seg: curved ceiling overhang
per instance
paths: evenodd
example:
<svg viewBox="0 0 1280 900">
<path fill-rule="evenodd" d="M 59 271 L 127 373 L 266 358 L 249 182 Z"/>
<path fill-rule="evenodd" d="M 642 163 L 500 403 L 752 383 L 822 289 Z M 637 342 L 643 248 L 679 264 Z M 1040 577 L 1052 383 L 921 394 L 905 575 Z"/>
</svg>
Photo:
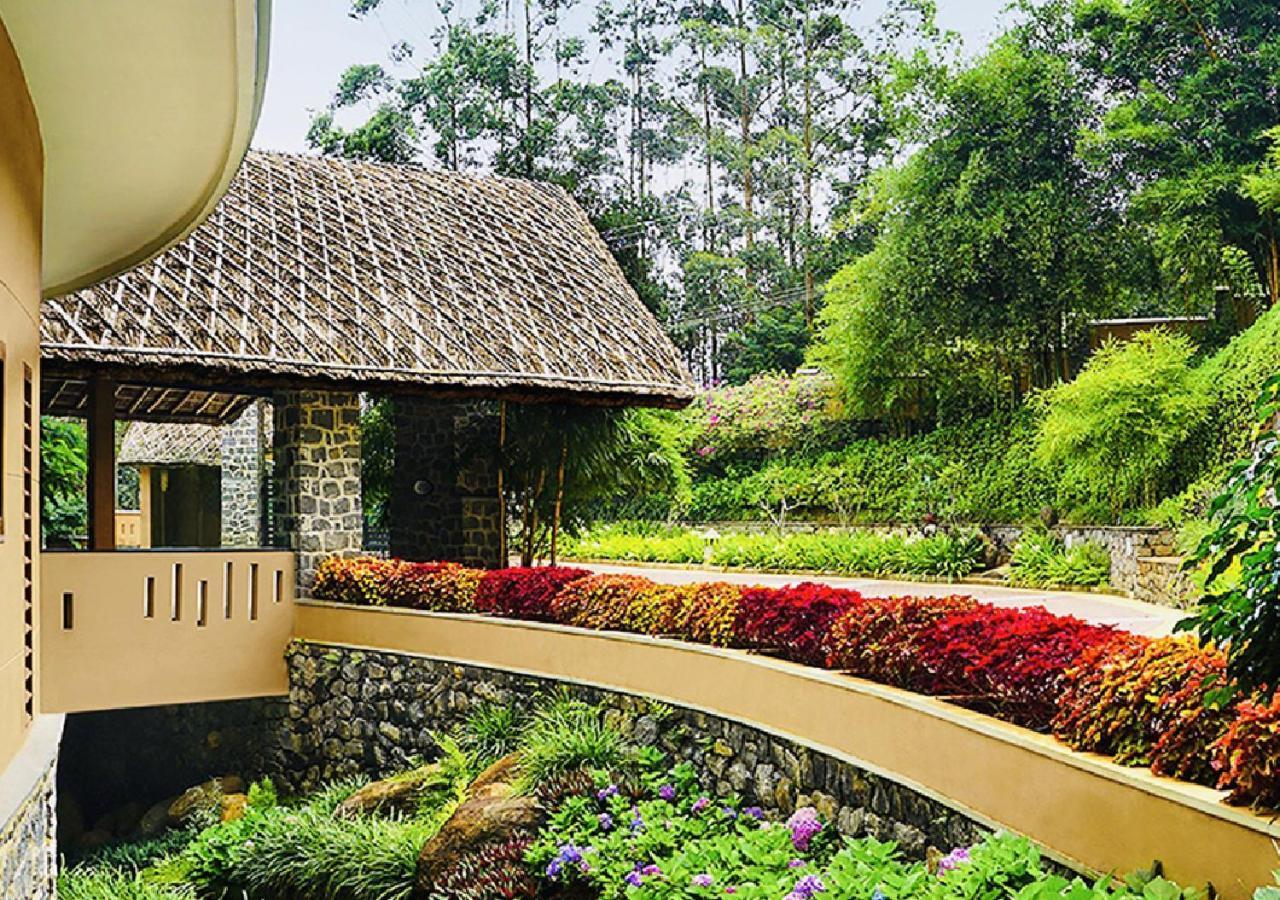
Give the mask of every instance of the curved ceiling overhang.
<svg viewBox="0 0 1280 900">
<path fill-rule="evenodd" d="M 139 264 L 187 236 L 213 208 L 226 189 L 248 147 L 259 111 L 266 77 L 271 0 L 0 0 L 0 14 L 18 55 L 39 120 L 45 159 L 43 294 L 47 297 L 68 293 Z"/>
</svg>

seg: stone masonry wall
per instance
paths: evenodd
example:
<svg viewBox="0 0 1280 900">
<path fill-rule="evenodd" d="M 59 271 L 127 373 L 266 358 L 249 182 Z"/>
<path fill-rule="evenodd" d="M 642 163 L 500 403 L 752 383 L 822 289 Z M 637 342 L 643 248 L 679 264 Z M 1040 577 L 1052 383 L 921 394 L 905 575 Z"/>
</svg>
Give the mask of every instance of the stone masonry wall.
<svg viewBox="0 0 1280 900">
<path fill-rule="evenodd" d="M 331 555 L 358 555 L 364 542 L 361 488 L 360 402 L 357 394 L 332 391 L 279 391 L 274 400 L 275 541 L 279 546 L 297 551 L 299 593 L 304 595 L 309 591 L 318 562 Z"/>
<path fill-rule="evenodd" d="M 256 401 L 234 422 L 224 427 L 221 433 L 221 515 L 222 547 L 257 547 L 263 545 L 262 514 L 265 450 L 271 435 L 270 409 L 265 401 Z"/>
<path fill-rule="evenodd" d="M 1161 557 L 1170 555 L 1174 548 L 1174 536 L 1169 530 L 1155 527 L 1097 526 L 1056 526 L 1053 530 L 1068 548 L 1078 543 L 1093 542 L 1104 546 L 1112 556 L 1110 583 L 1112 587 L 1131 593 L 1135 592 L 1139 579 L 1139 560 L 1148 557 Z M 983 528 L 996 545 L 998 552 L 1007 557 L 1023 531 L 1022 526 L 1006 525 Z"/>
<path fill-rule="evenodd" d="M 563 689 L 590 702 L 604 704 L 620 728 L 636 743 L 659 745 L 675 761 L 689 761 L 718 795 L 737 794 L 745 801 L 784 816 L 800 805 L 813 805 L 844 833 L 896 840 L 909 853 L 920 856 L 929 845 L 946 849 L 975 842 L 985 829 L 962 814 L 890 780 L 763 731 L 700 712 L 612 692 L 501 671 L 405 655 L 354 650 L 315 644 L 296 644 L 288 655 L 291 691 L 283 726 L 280 776 L 291 788 L 304 789 L 330 779 L 355 775 L 374 777 L 411 767 L 413 758 L 431 758 L 437 749 L 432 735 L 459 727 L 478 705 L 489 702 L 530 706 L 537 696 Z"/>
<path fill-rule="evenodd" d="M 425 398 L 402 397 L 394 399 L 394 477 L 389 501 L 390 555 L 410 560 L 446 560 L 484 567 L 502 566 L 500 542 L 500 506 L 497 493 L 497 417 L 490 403 L 446 403 Z"/>
<path fill-rule="evenodd" d="M 8 822 L 0 823 L 0 897 L 15 900 L 54 900 L 56 893 L 57 854 L 55 841 L 56 815 L 55 760 L 50 765 L 16 813 Z"/>
</svg>

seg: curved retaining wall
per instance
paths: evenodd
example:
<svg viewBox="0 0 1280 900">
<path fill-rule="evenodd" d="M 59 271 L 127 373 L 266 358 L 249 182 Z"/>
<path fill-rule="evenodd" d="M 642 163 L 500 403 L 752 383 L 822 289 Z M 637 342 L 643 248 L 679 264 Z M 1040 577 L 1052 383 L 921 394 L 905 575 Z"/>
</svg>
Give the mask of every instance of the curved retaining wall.
<svg viewBox="0 0 1280 900">
<path fill-rule="evenodd" d="M 1224 898 L 1247 898 L 1255 887 L 1269 882 L 1278 860 L 1271 841 L 1280 839 L 1280 826 L 1266 818 L 1221 804 L 1221 793 L 1115 765 L 1104 758 L 1072 752 L 1052 739 L 930 698 L 828 672 L 742 652 L 643 637 L 473 616 L 302 603 L 296 608 L 295 636 L 307 642 L 414 655 L 650 697 L 732 720 L 811 749 L 902 787 L 979 823 L 1026 834 L 1074 869 L 1124 873 L 1162 859 L 1168 876 L 1187 885 L 1212 883 Z"/>
</svg>

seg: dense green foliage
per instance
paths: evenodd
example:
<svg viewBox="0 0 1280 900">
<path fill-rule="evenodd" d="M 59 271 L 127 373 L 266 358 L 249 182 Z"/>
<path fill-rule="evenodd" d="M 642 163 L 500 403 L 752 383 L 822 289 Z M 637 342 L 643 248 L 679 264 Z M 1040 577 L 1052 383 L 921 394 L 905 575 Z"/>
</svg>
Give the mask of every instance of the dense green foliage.
<svg viewBox="0 0 1280 900">
<path fill-rule="evenodd" d="M 68 542 L 87 533 L 87 439 L 84 423 L 78 420 L 42 417 L 40 427 L 40 467 L 41 531 L 46 543 Z"/>
<path fill-rule="evenodd" d="M 1280 475 L 1280 374 L 1268 381 L 1257 402 L 1258 439 L 1251 458 L 1236 465 L 1222 493 L 1214 499 L 1210 510 L 1212 527 L 1195 553 L 1192 563 L 1205 569 L 1206 594 L 1195 618 L 1184 625 L 1194 625 L 1203 639 L 1227 648 L 1229 672 L 1246 690 L 1280 683 L 1280 508 L 1276 496 Z"/>
<path fill-rule="evenodd" d="M 1126 344 L 1111 343 L 1098 350 L 1075 380 L 1061 383 L 1037 397 L 1045 413 L 1038 429 L 1036 452 L 1041 461 L 1060 471 L 1068 490 L 1075 488 L 1086 502 L 1109 505 L 1115 517 L 1124 509 L 1154 505 L 1160 487 L 1169 484 L 1175 454 L 1198 430 L 1206 416 L 1212 398 L 1196 380 L 1189 364 L 1194 348 L 1188 339 L 1155 331 L 1140 334 Z"/>
</svg>

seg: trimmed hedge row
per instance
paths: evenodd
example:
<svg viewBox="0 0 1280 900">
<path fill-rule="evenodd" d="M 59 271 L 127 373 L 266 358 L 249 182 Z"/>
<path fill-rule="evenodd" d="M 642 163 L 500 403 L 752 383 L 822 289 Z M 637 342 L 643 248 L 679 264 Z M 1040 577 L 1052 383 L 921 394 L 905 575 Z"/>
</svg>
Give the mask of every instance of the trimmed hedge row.
<svg viewBox="0 0 1280 900">
<path fill-rule="evenodd" d="M 855 591 L 808 583 L 780 588 L 748 587 L 723 583 L 668 585 L 631 575 L 598 575 L 568 567 L 513 568 L 483 572 L 448 563 L 413 563 L 365 558 L 330 559 L 321 564 L 313 590 L 315 598 L 362 605 L 387 605 L 440 611 L 473 612 L 581 627 L 676 637 L 710 645 L 765 650 L 796 662 L 827 667 L 951 701 L 1042 732 L 1050 732 L 1074 749 L 1112 755 L 1121 764 L 1149 766 L 1157 773 L 1229 790 L 1230 803 L 1280 807 L 1280 694 L 1212 703 L 1225 683 L 1225 656 L 1187 636 L 1152 639 L 1035 608 L 998 608 L 966 596 L 868 598 Z"/>
</svg>

